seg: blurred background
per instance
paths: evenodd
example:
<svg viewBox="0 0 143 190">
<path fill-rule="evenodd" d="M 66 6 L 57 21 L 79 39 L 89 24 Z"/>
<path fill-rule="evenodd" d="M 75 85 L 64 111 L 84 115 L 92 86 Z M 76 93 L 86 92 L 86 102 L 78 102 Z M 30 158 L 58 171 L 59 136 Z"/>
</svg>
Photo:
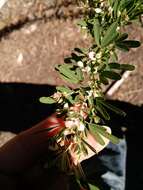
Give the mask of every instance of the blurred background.
<svg viewBox="0 0 143 190">
<path fill-rule="evenodd" d="M 64 84 L 59 77 L 54 68 L 56 64 L 62 64 L 64 58 L 70 54 L 74 47 L 87 47 L 91 42 L 88 36 L 84 33 L 80 31 L 76 24 L 78 19 L 82 17 L 82 11 L 77 6 L 74 0 L 0 0 L 0 146 L 16 134 L 32 126 L 46 117 L 54 111 L 54 107 L 45 105 L 39 103 L 39 97 L 51 94 L 56 84 Z M 104 90 L 107 97 L 116 105 L 124 110 L 128 115 L 124 118 L 113 116 L 114 125 L 117 125 L 117 134 L 122 132 L 126 138 L 128 147 L 127 154 L 126 190 L 132 189 L 143 190 L 143 166 L 142 162 L 143 158 L 142 151 L 143 121 L 142 123 L 143 111 L 142 107 L 143 101 L 143 47 L 141 46 L 140 48 L 134 49 L 127 53 L 123 53 L 119 52 L 119 58 L 121 63 L 132 64 L 136 67 L 135 71 L 123 73 L 121 81 L 116 83 L 112 83 Z M 143 29 L 138 21 L 122 29 L 128 33 L 129 33 L 129 38 L 143 41 Z"/>
</svg>

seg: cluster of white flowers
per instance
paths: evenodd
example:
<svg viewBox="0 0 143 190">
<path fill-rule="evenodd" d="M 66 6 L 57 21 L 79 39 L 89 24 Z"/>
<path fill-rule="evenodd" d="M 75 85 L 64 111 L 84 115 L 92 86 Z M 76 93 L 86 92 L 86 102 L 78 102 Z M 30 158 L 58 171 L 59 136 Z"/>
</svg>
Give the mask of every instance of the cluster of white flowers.
<svg viewBox="0 0 143 190">
<path fill-rule="evenodd" d="M 82 132 L 83 131 L 85 130 L 85 126 L 83 122 L 79 120 L 81 119 L 77 118 L 72 118 L 69 120 L 65 121 L 65 125 L 67 129 L 67 130 L 64 131 L 64 134 L 67 135 L 71 133 L 72 131 L 72 129 L 77 128 L 77 130 Z"/>
</svg>

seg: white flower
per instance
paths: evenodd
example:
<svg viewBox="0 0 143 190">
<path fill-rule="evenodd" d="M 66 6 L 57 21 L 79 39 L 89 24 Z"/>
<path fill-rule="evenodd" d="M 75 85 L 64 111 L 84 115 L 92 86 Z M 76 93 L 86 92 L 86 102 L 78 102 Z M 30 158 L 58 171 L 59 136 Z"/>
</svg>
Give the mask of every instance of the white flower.
<svg viewBox="0 0 143 190">
<path fill-rule="evenodd" d="M 119 25 L 116 30 L 118 32 L 120 29 Z"/>
<path fill-rule="evenodd" d="M 89 90 L 91 91 L 87 91 L 89 97 L 91 97 L 93 93 L 93 90 Z"/>
<path fill-rule="evenodd" d="M 74 121 L 68 120 L 66 121 L 65 122 L 65 126 L 68 128 L 72 128 L 74 125 Z"/>
<path fill-rule="evenodd" d="M 65 110 L 66 109 L 69 107 L 68 103 L 65 103 L 64 106 Z"/>
<path fill-rule="evenodd" d="M 104 7 L 104 2 L 101 2 L 101 7 Z"/>
<path fill-rule="evenodd" d="M 76 127 L 78 127 L 78 131 L 84 131 L 85 130 L 85 126 L 83 122 L 80 122 L 78 126 Z"/>
<path fill-rule="evenodd" d="M 66 136 L 70 134 L 70 131 L 68 130 L 64 130 L 64 135 Z"/>
<path fill-rule="evenodd" d="M 78 126 L 80 122 L 78 118 L 77 119 L 73 118 L 73 119 L 65 121 L 65 126 L 68 128 L 73 128 L 74 126 Z"/>
<path fill-rule="evenodd" d="M 88 55 L 89 57 L 92 61 L 96 60 L 95 56 L 95 52 L 93 51 L 91 51 L 91 53 L 90 51 Z"/>
<path fill-rule="evenodd" d="M 94 74 L 97 74 L 98 70 L 97 66 L 94 71 Z"/>
<path fill-rule="evenodd" d="M 100 93 L 97 91 L 95 89 L 93 93 L 94 97 L 100 97 Z"/>
<path fill-rule="evenodd" d="M 98 8 L 95 8 L 95 12 L 98 14 L 102 12 L 102 9 Z"/>
<path fill-rule="evenodd" d="M 55 92 L 57 93 L 54 93 L 52 97 L 58 101 L 61 97 L 63 95 L 59 92 Z"/>
<path fill-rule="evenodd" d="M 86 66 L 84 70 L 85 72 L 89 73 L 91 70 L 90 66 Z"/>
<path fill-rule="evenodd" d="M 100 52 L 96 54 L 96 58 L 99 59 L 102 57 L 102 53 Z"/>
<path fill-rule="evenodd" d="M 79 67 L 84 67 L 84 65 L 82 61 L 78 61 L 77 64 Z"/>
<path fill-rule="evenodd" d="M 113 8 L 111 7 L 109 7 L 108 10 L 110 14 L 113 12 Z"/>
</svg>

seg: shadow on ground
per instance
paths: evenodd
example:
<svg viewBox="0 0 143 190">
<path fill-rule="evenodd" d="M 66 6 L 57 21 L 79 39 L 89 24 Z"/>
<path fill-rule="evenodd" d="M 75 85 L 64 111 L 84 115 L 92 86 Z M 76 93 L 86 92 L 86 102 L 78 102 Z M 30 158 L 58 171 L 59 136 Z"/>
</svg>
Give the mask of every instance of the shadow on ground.
<svg viewBox="0 0 143 190">
<path fill-rule="evenodd" d="M 19 133 L 19 132 L 31 127 L 35 124 L 48 116 L 54 112 L 55 108 L 51 105 L 44 105 L 39 102 L 39 97 L 49 95 L 56 89 L 52 86 L 44 85 L 40 85 L 16 83 L 6 83 L 4 84 L 0 84 L 0 131 L 10 131 L 15 133 Z M 127 130 L 125 134 L 126 136 L 128 148 L 127 157 L 127 173 L 126 190 L 132 189 L 143 190 L 143 167 L 142 160 L 143 162 L 142 146 L 143 130 L 142 123 L 143 111 L 142 107 L 138 107 L 124 102 L 114 101 L 110 101 L 114 104 L 125 111 L 128 115 L 124 118 L 118 117 L 112 113 L 112 122 L 109 124 L 113 126 L 113 133 L 118 136 L 122 136 L 121 127 L 125 126 Z"/>
</svg>

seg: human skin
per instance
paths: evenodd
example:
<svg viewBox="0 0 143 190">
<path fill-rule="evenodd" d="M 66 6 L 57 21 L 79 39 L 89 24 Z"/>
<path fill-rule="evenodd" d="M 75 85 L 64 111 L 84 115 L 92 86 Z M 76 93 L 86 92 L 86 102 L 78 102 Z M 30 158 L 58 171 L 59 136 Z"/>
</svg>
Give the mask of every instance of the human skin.
<svg viewBox="0 0 143 190">
<path fill-rule="evenodd" d="M 48 143 L 48 139 L 52 136 L 56 135 L 64 127 L 64 122 L 61 118 L 57 118 L 56 115 L 52 115 L 36 125 L 29 129 L 21 133 L 13 138 L 0 148 L 0 170 L 1 174 L 12 176 L 21 174 L 22 173 L 26 173 L 29 169 L 30 168 L 36 164 L 39 159 L 48 154 L 49 147 Z M 62 190 L 67 189 L 67 181 L 66 177 L 62 174 L 58 172 L 53 173 L 49 175 L 47 172 L 46 176 L 43 172 L 40 177 L 36 178 L 37 180 L 33 180 L 34 188 L 38 189 L 38 183 L 39 185 L 39 190 L 42 185 L 44 190 L 46 185 L 51 186 L 53 187 L 49 188 L 50 189 L 56 189 L 61 183 L 62 185 Z M 88 134 L 87 142 L 93 146 L 96 150 L 100 151 L 107 145 L 109 141 L 105 138 L 105 146 L 100 146 L 91 134 Z M 94 153 L 89 149 L 88 148 L 89 155 L 85 157 L 86 156 L 81 156 L 80 162 L 94 155 Z M 77 161 L 76 155 L 74 155 L 71 151 L 71 154 L 76 165 Z M 32 178 L 26 177 L 26 181 L 27 180 L 29 184 L 32 184 Z M 50 183 L 51 182 L 53 178 L 59 180 L 56 180 L 56 183 L 52 183 L 48 184 L 48 178 Z M 109 127 L 106 131 L 110 132 Z M 50 131 L 46 130 L 50 128 Z M 2 179 L 2 176 L 0 176 L 0 179 Z"/>
</svg>

